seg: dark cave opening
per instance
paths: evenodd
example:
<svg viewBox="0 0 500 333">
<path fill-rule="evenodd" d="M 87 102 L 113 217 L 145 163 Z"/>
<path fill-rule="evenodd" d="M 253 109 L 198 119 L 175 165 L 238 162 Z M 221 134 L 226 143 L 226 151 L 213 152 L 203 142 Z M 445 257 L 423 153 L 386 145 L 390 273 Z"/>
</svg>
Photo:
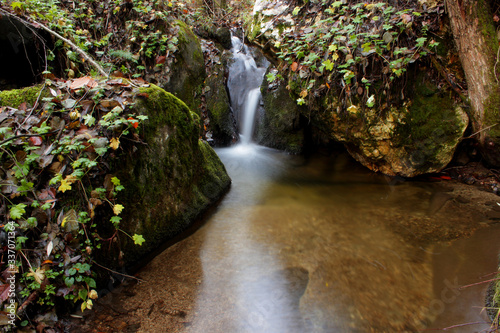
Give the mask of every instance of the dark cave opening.
<svg viewBox="0 0 500 333">
<path fill-rule="evenodd" d="M 13 18 L 6 16 L 0 16 L 0 65 L 0 90 L 5 90 L 19 88 L 33 85 L 43 80 L 42 72 L 47 68 L 46 55 L 46 51 L 51 47 L 52 41 L 48 33 L 34 29 Z"/>
</svg>

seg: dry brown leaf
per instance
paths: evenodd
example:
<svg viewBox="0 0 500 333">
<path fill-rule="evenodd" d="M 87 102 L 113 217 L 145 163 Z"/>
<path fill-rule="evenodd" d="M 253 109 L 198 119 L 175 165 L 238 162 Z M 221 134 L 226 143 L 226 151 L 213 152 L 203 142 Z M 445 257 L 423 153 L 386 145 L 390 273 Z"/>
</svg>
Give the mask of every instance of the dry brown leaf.
<svg viewBox="0 0 500 333">
<path fill-rule="evenodd" d="M 70 85 L 70 89 L 74 89 L 73 90 L 79 89 L 83 87 L 93 88 L 98 85 L 96 81 L 92 78 L 88 76 L 83 77 L 79 78 L 78 78 L 73 81 Z"/>
<path fill-rule="evenodd" d="M 119 139 L 115 138 L 112 138 L 110 141 L 110 142 L 109 146 L 114 150 L 118 149 L 118 148 L 120 144 L 120 143 Z"/>
</svg>

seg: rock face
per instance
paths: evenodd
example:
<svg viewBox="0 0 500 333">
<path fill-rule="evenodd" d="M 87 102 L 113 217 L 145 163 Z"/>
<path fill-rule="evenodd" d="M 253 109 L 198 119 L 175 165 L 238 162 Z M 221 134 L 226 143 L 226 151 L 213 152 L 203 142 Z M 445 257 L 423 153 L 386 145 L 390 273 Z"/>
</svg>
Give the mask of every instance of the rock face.
<svg viewBox="0 0 500 333">
<path fill-rule="evenodd" d="M 227 68 L 231 57 L 231 53 L 220 46 L 219 48 L 214 42 L 202 40 L 203 44 L 204 54 L 206 51 L 206 64 L 207 76 L 203 90 L 208 118 L 207 122 L 204 124 L 209 131 L 206 135 L 208 140 L 216 146 L 227 146 L 237 140 L 236 125 L 230 104 L 230 100 L 226 86 Z"/>
<path fill-rule="evenodd" d="M 262 98 L 264 103 L 258 115 L 256 127 L 256 142 L 262 145 L 283 150 L 293 154 L 301 153 L 304 145 L 304 130 L 301 121 L 301 117 L 298 104 L 290 96 L 288 91 L 285 86 L 280 81 L 270 83 L 265 78 L 261 87 Z"/>
<path fill-rule="evenodd" d="M 165 74 L 165 80 L 158 83 L 163 89 L 170 92 L 185 102 L 188 107 L 197 113 L 200 105 L 201 91 L 206 74 L 205 71 L 204 60 L 200 42 L 198 38 L 184 22 L 176 21 L 175 23 L 178 29 L 178 36 L 179 43 L 176 55 L 175 63 L 169 68 L 169 72 Z"/>
<path fill-rule="evenodd" d="M 208 143 L 199 140 L 200 125 L 198 116 L 189 110 L 186 104 L 171 94 L 155 86 L 142 90 L 147 98 L 138 97 L 136 105 L 138 112 L 149 117 L 144 130 L 146 146 L 142 149 L 121 156 L 114 168 L 116 176 L 121 179 L 126 191 L 118 198 L 123 201 L 126 207 L 132 207 L 122 221 L 121 228 L 130 234 L 142 234 L 147 241 L 140 247 L 131 245 L 128 239 L 120 246 L 125 254 L 126 264 L 136 263 L 139 259 L 156 248 L 163 242 L 183 230 L 220 197 L 229 188 L 230 180 L 224 166 Z"/>
<path fill-rule="evenodd" d="M 298 109 L 310 122 L 318 137 L 325 137 L 331 140 L 342 142 L 353 157 L 370 169 L 389 175 L 397 175 L 408 177 L 440 171 L 451 161 L 455 150 L 468 124 L 468 117 L 446 89 L 440 86 L 430 74 L 425 64 L 416 63 L 409 67 L 405 87 L 387 88 L 384 82 L 371 81 L 371 87 L 364 86 L 359 82 L 350 87 L 333 87 L 329 78 L 335 75 L 335 68 L 329 76 L 308 69 L 306 60 L 311 58 L 307 56 L 302 60 L 296 57 L 295 69 L 288 69 L 285 76 L 288 92 L 292 99 L 308 105 Z M 320 3 L 314 0 L 307 10 L 302 9 L 302 13 L 316 13 L 309 19 L 293 13 L 294 8 L 284 1 L 272 0 L 260 0 L 255 3 L 252 20 L 248 32 L 249 40 L 262 48 L 267 55 L 278 61 L 280 46 L 291 41 L 287 36 L 294 36 L 298 40 L 302 34 L 314 33 L 316 21 L 323 28 L 329 30 L 329 26 L 319 23 L 322 16 Z M 284 108 L 268 107 L 266 111 L 270 113 L 265 120 L 271 130 L 276 129 L 273 140 L 283 137 L 282 129 L 272 123 L 278 119 L 293 129 L 296 121 L 291 106 L 286 108 L 290 113 L 285 112 Z M 374 105 L 370 105 L 360 96 L 367 95 L 367 88 L 377 101 Z M 384 103 L 386 93 L 390 95 L 402 96 L 397 103 Z M 281 91 L 280 103 L 287 101 L 286 91 Z M 353 74 L 358 70 L 353 68 L 344 75 Z M 369 59 L 371 53 L 367 52 L 364 56 Z M 373 60 L 368 60 L 363 70 Z M 282 62 L 282 68 L 290 65 Z M 346 89 L 351 89 L 346 97 Z M 306 23 L 310 26 L 299 26 Z"/>
</svg>

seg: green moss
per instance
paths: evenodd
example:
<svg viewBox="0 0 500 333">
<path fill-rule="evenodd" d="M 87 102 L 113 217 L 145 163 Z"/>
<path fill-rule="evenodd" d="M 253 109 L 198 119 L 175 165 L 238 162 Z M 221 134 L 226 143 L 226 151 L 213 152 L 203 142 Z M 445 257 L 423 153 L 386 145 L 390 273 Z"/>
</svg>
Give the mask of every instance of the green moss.
<svg viewBox="0 0 500 333">
<path fill-rule="evenodd" d="M 163 86 L 164 89 L 172 93 L 185 102 L 190 109 L 198 113 L 201 102 L 200 98 L 203 82 L 206 75 L 205 71 L 204 60 L 200 42 L 196 36 L 184 22 L 176 20 L 175 23 L 179 28 L 178 36 L 179 44 L 178 43 L 179 50 L 176 54 L 176 62 L 171 69 L 170 81 Z"/>
<path fill-rule="evenodd" d="M 202 194 L 212 200 L 216 200 L 216 193 L 220 193 L 221 190 L 224 191 L 229 187 L 231 181 L 224 166 L 211 146 L 206 142 L 202 140 L 198 140 L 198 142 L 201 158 L 201 165 L 203 169 L 202 176 L 199 182 L 199 187 Z"/>
<path fill-rule="evenodd" d="M 230 144 L 232 140 L 236 135 L 236 131 L 234 123 L 234 119 L 231 112 L 229 97 L 225 88 L 224 69 L 222 65 L 218 65 L 213 70 L 213 71 L 206 81 L 206 85 L 208 88 L 205 94 L 207 108 L 210 120 L 210 129 L 213 133 L 213 137 L 217 145 L 225 146 Z"/>
<path fill-rule="evenodd" d="M 500 120 L 500 87 L 494 86 L 488 98 L 484 103 L 484 109 L 485 118 L 483 121 L 483 128 L 487 127 L 492 126 L 489 132 L 489 136 L 494 137 L 500 137 L 500 126 L 494 124 L 499 124 Z"/>
<path fill-rule="evenodd" d="M 123 217 L 121 228 L 130 234 L 142 234 L 146 241 L 141 247 L 134 246 L 131 240 L 125 237 L 121 239 L 121 248 L 129 265 L 135 263 L 167 240 L 183 230 L 212 203 L 222 195 L 230 181 L 221 162 L 210 147 L 206 147 L 199 142 L 199 117 L 188 108 L 185 103 L 173 95 L 156 86 L 140 89 L 141 95 L 146 97 L 136 97 L 135 113 L 147 115 L 142 134 L 146 146 L 138 146 L 138 149 L 127 148 L 125 141 L 122 145 L 121 152 L 116 164 L 111 166 L 114 174 L 120 179 L 125 188 L 119 195 L 119 199 L 126 208 L 126 213 Z"/>
<path fill-rule="evenodd" d="M 10 106 L 16 108 L 25 101 L 29 106 L 33 106 L 40 94 L 40 92 L 44 85 L 36 85 L 34 86 L 28 87 L 20 89 L 16 89 L 3 91 L 0 91 L 0 106 Z M 48 96 L 48 91 L 44 90 L 40 99 L 44 97 Z"/>
<path fill-rule="evenodd" d="M 423 170 L 427 168 L 431 165 L 440 163 L 439 159 L 439 155 L 454 148 L 461 136 L 465 126 L 453 106 L 453 102 L 450 98 L 436 94 L 427 97 L 424 90 L 413 99 L 413 103 L 408 109 L 408 115 L 403 119 L 404 124 L 399 125 L 395 133 L 396 143 L 405 149 L 412 160 L 413 167 Z"/>
<path fill-rule="evenodd" d="M 490 49 L 490 54 L 496 54 L 499 46 L 498 45 L 497 35 L 496 31 L 495 26 L 491 18 L 492 14 L 490 6 L 488 0 L 478 0 L 477 3 L 470 5 L 472 10 L 477 10 L 477 16 L 479 20 L 478 24 L 482 29 L 482 34 L 487 44 Z M 494 66 L 493 62 L 491 65 Z"/>
<path fill-rule="evenodd" d="M 256 15 L 254 19 L 254 24 L 250 25 L 250 32 L 248 35 L 248 39 L 251 41 L 255 40 L 260 34 L 261 32 L 261 25 L 259 21 L 258 15 Z"/>
</svg>

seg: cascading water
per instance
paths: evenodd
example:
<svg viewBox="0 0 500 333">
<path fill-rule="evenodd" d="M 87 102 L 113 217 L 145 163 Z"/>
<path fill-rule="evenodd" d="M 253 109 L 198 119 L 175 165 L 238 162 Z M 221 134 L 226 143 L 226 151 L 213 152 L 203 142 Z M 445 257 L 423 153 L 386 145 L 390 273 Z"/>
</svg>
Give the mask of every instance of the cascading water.
<svg viewBox="0 0 500 333">
<path fill-rule="evenodd" d="M 241 144 L 247 145 L 251 142 L 255 120 L 255 115 L 261 98 L 260 87 L 267 67 L 269 63 L 264 59 L 261 64 L 257 64 L 249 47 L 243 44 L 239 38 L 232 36 L 232 43 L 233 62 L 229 68 L 228 83 L 227 83 L 234 115 L 239 125 L 241 140 Z"/>
</svg>

